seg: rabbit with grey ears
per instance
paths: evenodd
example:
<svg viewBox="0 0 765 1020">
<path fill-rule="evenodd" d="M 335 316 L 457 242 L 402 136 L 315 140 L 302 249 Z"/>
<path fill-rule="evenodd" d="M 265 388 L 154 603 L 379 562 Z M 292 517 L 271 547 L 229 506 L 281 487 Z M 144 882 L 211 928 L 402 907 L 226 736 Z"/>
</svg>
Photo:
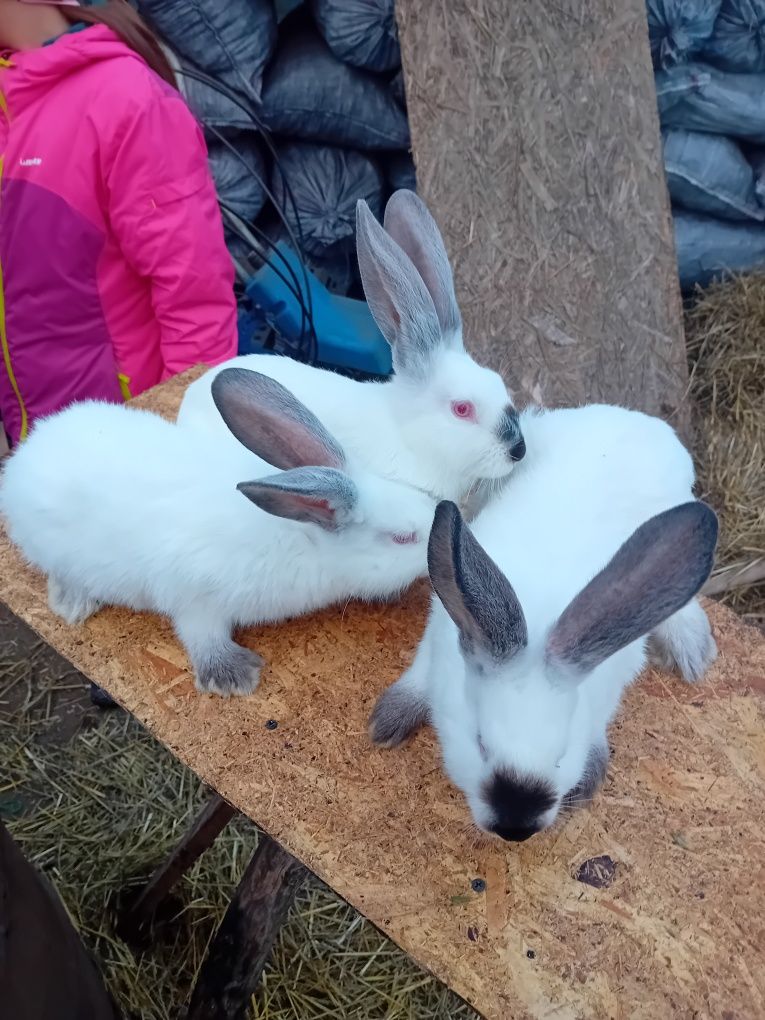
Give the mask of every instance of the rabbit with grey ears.
<svg viewBox="0 0 765 1020">
<path fill-rule="evenodd" d="M 149 412 L 97 402 L 80 403 L 37 423 L 30 436 L 9 459 L 0 484 L 0 507 L 11 537 L 29 562 L 47 575 L 50 608 L 71 624 L 78 624 L 106 603 L 168 615 L 190 658 L 199 690 L 227 695 L 251 693 L 258 683 L 263 659 L 232 641 L 235 627 L 284 620 L 348 598 L 377 599 L 394 595 L 426 571 L 426 544 L 436 502 L 421 491 L 378 476 L 353 462 L 312 413 L 275 380 L 239 368 L 219 373 L 212 392 L 217 408 L 238 442 L 227 444 L 189 432 Z"/>
<path fill-rule="evenodd" d="M 477 827 L 518 842 L 551 825 L 563 807 L 574 806 L 591 797 L 604 778 L 608 758 L 607 729 L 625 688 L 647 664 L 647 634 L 665 660 L 677 666 L 687 681 L 698 679 L 717 653 L 707 618 L 695 597 L 711 571 L 717 531 L 716 515 L 693 497 L 692 461 L 669 426 L 656 418 L 612 406 L 523 413 L 529 452 L 506 491 L 479 513 L 470 531 L 455 505 L 445 501 L 438 506 L 429 543 L 429 571 L 435 594 L 426 631 L 410 669 L 380 696 L 369 723 L 373 741 L 395 746 L 427 720 L 436 728 L 447 774 L 464 793 Z"/>
<path fill-rule="evenodd" d="M 507 477 L 526 450 L 517 414 L 501 376 L 475 362 L 464 349 L 461 323 L 448 256 L 438 228 L 423 202 L 412 192 L 400 190 L 389 199 L 382 227 L 362 200 L 357 206 L 357 251 L 364 288 L 371 312 L 392 349 L 394 374 L 390 381 L 363 383 L 286 358 L 269 355 L 246 355 L 225 363 L 255 369 L 283 383 L 319 417 L 353 457 L 377 473 L 424 488 L 436 496 L 461 502 L 478 487 L 484 493 Z M 178 418 L 180 426 L 215 432 L 228 441 L 211 397 L 211 383 L 224 366 L 218 366 L 188 387 Z"/>
</svg>

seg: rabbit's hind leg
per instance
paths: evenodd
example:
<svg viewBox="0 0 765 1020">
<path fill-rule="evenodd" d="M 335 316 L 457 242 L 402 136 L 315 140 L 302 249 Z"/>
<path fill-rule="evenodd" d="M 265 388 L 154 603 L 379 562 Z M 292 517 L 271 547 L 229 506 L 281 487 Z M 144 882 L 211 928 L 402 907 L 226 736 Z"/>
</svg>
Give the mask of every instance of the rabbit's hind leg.
<svg viewBox="0 0 765 1020">
<path fill-rule="evenodd" d="M 706 613 L 696 598 L 685 606 L 670 617 L 650 634 L 648 642 L 648 653 L 651 664 L 670 671 L 677 670 L 686 682 L 698 682 L 717 658 L 717 648 Z"/>
<path fill-rule="evenodd" d="M 48 579 L 48 605 L 51 610 L 71 625 L 81 624 L 97 611 L 101 605 L 99 601 L 91 597 L 81 590 L 65 583 L 51 575 Z"/>
</svg>

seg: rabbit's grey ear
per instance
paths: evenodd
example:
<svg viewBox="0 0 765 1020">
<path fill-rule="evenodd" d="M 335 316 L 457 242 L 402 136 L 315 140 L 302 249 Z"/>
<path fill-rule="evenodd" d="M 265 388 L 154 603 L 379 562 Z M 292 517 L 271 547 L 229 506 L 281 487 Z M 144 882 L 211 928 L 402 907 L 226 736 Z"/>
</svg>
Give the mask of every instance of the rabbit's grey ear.
<svg viewBox="0 0 765 1020">
<path fill-rule="evenodd" d="M 444 500 L 437 507 L 428 546 L 428 569 L 434 589 L 459 631 L 462 649 L 471 656 L 486 657 L 496 663 L 506 661 L 527 644 L 527 629 L 523 610 L 509 581 L 470 532 L 455 504 Z"/>
<path fill-rule="evenodd" d="M 394 370 L 419 381 L 427 377 L 431 357 L 442 343 L 441 328 L 433 301 L 411 260 L 376 220 L 366 203 L 361 199 L 357 204 L 356 235 L 358 262 L 365 294 L 371 312 L 385 338 L 391 346 Z"/>
<path fill-rule="evenodd" d="M 547 642 L 548 659 L 580 674 L 587 673 L 625 646 L 648 633 L 684 606 L 698 593 L 711 571 L 718 528 L 716 514 L 701 501 L 691 501 L 654 516 L 638 528 L 624 543 L 609 562 L 570 603 L 553 627 Z"/>
<path fill-rule="evenodd" d="M 384 228 L 410 258 L 432 298 L 442 333 L 442 343 L 462 349 L 462 321 L 455 294 L 452 270 L 442 236 L 434 219 L 422 199 L 410 190 L 402 189 L 395 192 L 388 201 L 384 216 Z"/>
<path fill-rule="evenodd" d="M 352 513 L 358 499 L 358 491 L 352 480 L 345 474 L 331 468 L 304 467 L 288 471 L 281 474 L 253 481 L 240 483 L 236 488 L 260 508 L 272 515 L 297 521 L 314 523 L 329 531 L 338 531 L 351 521 Z"/>
<path fill-rule="evenodd" d="M 307 466 L 320 466 L 342 469 L 345 463 L 344 451 L 319 421 L 290 391 L 274 380 L 260 373 L 242 368 L 231 367 L 221 370 L 213 380 L 211 388 L 213 400 L 225 423 L 236 438 L 253 453 L 275 467 L 285 469 Z"/>
</svg>

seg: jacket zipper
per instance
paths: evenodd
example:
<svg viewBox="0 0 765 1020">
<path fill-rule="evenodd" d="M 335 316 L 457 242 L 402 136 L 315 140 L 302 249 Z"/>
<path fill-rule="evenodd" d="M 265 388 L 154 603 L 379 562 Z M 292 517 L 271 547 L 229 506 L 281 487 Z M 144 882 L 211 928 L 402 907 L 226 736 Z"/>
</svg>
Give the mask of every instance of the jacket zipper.
<svg viewBox="0 0 765 1020">
<path fill-rule="evenodd" d="M 21 441 L 25 439 L 28 433 L 28 418 L 26 408 L 14 373 L 11 359 L 6 327 L 5 301 L 2 264 L 0 262 L 0 345 L 2 349 L 3 360 L 10 383 L 18 403 L 21 417 L 21 424 L 19 437 Z M 8 106 L 4 95 L 0 91 L 0 112 L 9 120 Z M 0 156 L 0 197 L 2 192 L 4 161 L 4 156 Z M 0 67 L 6 67 L 11 66 L 9 61 L 0 58 Z"/>
</svg>

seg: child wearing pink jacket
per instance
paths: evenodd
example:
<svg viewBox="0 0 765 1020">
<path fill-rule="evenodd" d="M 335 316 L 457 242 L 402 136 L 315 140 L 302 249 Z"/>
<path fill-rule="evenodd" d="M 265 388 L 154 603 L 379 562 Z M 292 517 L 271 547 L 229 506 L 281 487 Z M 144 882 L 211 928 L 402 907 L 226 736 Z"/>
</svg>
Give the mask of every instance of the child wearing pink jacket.
<svg viewBox="0 0 765 1020">
<path fill-rule="evenodd" d="M 232 265 L 224 244 L 223 230 L 201 130 L 173 84 L 173 75 L 158 45 L 126 0 L 87 5 L 0 0 L 0 236 L 0 418 L 11 446 L 25 437 L 34 419 L 81 399 L 123 400 L 197 363 L 215 364 L 236 355 L 236 315 Z"/>
</svg>

